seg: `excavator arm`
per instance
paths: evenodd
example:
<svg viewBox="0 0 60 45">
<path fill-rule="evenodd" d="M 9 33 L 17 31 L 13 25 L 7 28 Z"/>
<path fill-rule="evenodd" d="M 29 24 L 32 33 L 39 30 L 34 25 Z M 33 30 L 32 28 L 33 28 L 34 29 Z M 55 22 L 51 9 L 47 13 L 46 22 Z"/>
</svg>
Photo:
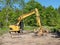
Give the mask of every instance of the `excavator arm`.
<svg viewBox="0 0 60 45">
<path fill-rule="evenodd" d="M 37 25 L 40 27 L 41 27 L 40 16 L 37 8 L 35 8 L 35 10 L 30 12 L 26 14 L 24 14 L 18 18 L 19 23 L 18 21 L 17 25 L 19 25 L 20 21 L 28 17 L 28 16 L 32 16 L 30 15 L 35 14 L 36 16 Z"/>
<path fill-rule="evenodd" d="M 30 16 L 35 13 L 35 11 L 31 11 L 33 12 L 30 12 L 26 14 L 24 14 L 18 18 L 18 22 L 17 24 L 18 26 L 21 21 L 22 20 L 28 17 L 29 16 Z"/>
<path fill-rule="evenodd" d="M 18 21 L 16 25 L 11 25 L 8 27 L 12 30 L 9 31 L 19 31 L 20 29 L 19 24 L 21 21 L 22 20 L 28 17 L 28 16 L 32 16 L 33 13 L 34 15 L 35 13 L 36 17 L 37 24 L 41 30 L 41 27 L 40 16 L 37 8 L 34 8 L 36 9 L 26 14 L 20 15 L 22 16 L 18 17 Z"/>
</svg>

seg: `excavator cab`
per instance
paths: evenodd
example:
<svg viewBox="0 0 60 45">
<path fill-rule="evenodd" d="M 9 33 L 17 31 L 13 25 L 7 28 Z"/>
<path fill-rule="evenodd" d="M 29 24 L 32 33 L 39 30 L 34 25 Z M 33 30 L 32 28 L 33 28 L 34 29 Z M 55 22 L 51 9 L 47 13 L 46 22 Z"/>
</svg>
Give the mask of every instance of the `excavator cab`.
<svg viewBox="0 0 60 45">
<path fill-rule="evenodd" d="M 17 27 L 17 25 L 11 25 L 9 26 L 10 28 L 9 32 L 12 33 L 10 32 L 14 32 L 23 33 L 23 29 L 24 25 L 22 20 Z"/>
</svg>

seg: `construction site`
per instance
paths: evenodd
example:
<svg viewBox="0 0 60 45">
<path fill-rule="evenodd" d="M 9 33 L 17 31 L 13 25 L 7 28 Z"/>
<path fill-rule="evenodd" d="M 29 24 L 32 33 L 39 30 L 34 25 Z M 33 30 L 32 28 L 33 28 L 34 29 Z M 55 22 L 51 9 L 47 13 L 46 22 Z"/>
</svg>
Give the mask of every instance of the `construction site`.
<svg viewBox="0 0 60 45">
<path fill-rule="evenodd" d="M 5 7 L 1 8 L 0 13 L 0 45 L 60 45 L 60 7 L 57 8 L 53 7 L 53 3 L 52 5 L 47 7 L 44 5 L 44 7 L 41 3 L 40 5 L 40 0 L 28 0 L 30 1 L 22 0 L 11 0 L 7 1 L 9 0 L 3 1 L 5 0 L 1 1 L 3 0 L 0 1 L 2 3 L 0 4 L 4 4 L 3 5 L 1 5 Z M 49 2 L 48 0 L 47 4 Z M 4 2 L 6 3 L 3 3 Z"/>
<path fill-rule="evenodd" d="M 0 38 L 0 41 L 1 45 L 60 45 L 60 32 L 55 30 L 53 31 L 55 32 L 51 32 L 48 28 L 44 28 L 41 24 L 38 10 L 36 7 L 35 10 L 26 14 L 24 14 L 18 18 L 18 20 L 17 24 L 13 25 L 11 25 L 10 24 L 8 33 L 3 34 Z M 33 15 L 31 14 L 36 14 L 37 25 L 40 26 L 38 28 L 31 31 L 32 30 L 23 30 L 23 28 L 21 24 L 20 25 L 21 20 L 22 20 L 27 17 Z"/>
</svg>

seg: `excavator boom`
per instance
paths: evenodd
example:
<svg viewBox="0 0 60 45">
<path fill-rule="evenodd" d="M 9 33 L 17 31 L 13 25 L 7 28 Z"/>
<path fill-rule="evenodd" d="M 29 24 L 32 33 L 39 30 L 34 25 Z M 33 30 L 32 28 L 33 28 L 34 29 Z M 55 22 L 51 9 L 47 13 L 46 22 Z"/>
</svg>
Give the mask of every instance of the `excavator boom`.
<svg viewBox="0 0 60 45">
<path fill-rule="evenodd" d="M 22 16 L 18 17 L 18 21 L 16 25 L 10 25 L 10 27 L 8 28 L 13 29 L 10 31 L 19 31 L 20 30 L 19 25 L 21 21 L 29 16 L 32 16 L 34 13 L 36 16 L 36 18 L 37 24 L 41 30 L 42 25 L 41 27 L 40 16 L 37 8 L 34 8 L 36 9 L 26 14 L 20 15 Z"/>
<path fill-rule="evenodd" d="M 24 14 L 18 18 L 19 23 L 18 21 L 17 25 L 19 25 L 20 21 L 26 18 L 27 17 L 32 15 L 33 14 L 37 15 L 36 16 L 37 25 L 40 27 L 41 27 L 40 16 L 37 8 L 35 8 L 35 10 L 30 12 L 26 14 Z"/>
</svg>

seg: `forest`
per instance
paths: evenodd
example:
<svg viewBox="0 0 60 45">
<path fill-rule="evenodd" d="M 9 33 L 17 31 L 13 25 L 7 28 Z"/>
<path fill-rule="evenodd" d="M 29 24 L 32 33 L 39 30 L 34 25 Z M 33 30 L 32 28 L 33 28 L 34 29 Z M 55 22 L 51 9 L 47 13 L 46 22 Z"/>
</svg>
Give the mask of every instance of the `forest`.
<svg viewBox="0 0 60 45">
<path fill-rule="evenodd" d="M 35 0 L 30 0 L 27 2 L 24 1 L 26 0 L 7 0 L 3 1 L 5 0 L 0 0 L 0 4 L 4 5 L 2 6 L 4 7 L 0 7 L 0 28 L 4 28 L 5 26 L 5 28 L 12 24 L 16 24 L 17 22 L 17 18 L 23 14 L 30 12 L 30 11 L 36 9 L 34 8 L 38 8 L 40 16 L 42 26 L 57 27 L 55 28 L 60 29 L 60 6 L 57 8 L 55 8 L 52 6 L 51 5 L 47 7 L 43 6 L 41 5 L 43 4 L 41 4 Z M 35 15 L 31 15 L 33 16 L 30 16 L 23 20 L 25 26 L 37 26 L 36 21 L 35 17 L 36 19 Z M 18 7 L 14 6 L 14 4 L 16 4 L 20 6 Z"/>
</svg>

